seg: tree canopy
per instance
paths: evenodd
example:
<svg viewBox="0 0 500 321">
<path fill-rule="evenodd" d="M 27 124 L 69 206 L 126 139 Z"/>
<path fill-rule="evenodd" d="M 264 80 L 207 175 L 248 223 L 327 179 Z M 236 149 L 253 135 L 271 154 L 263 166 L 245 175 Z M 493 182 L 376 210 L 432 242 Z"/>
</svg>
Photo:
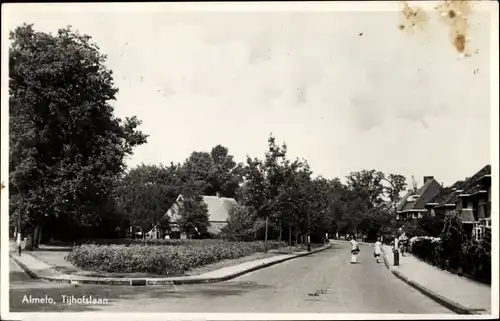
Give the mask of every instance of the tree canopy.
<svg viewBox="0 0 500 321">
<path fill-rule="evenodd" d="M 131 154 L 134 147 L 146 143 L 147 136 L 137 129 L 141 123 L 136 117 L 121 119 L 113 115 L 113 108 L 109 102 L 115 99 L 118 90 L 113 84 L 112 71 L 105 66 L 106 57 L 92 41 L 90 36 L 78 34 L 69 27 L 58 31 L 56 35 L 35 31 L 32 25 L 24 24 L 10 33 L 9 64 L 9 97 L 10 153 L 9 157 L 11 193 L 13 197 L 11 201 L 11 214 L 18 207 L 25 217 L 24 221 L 33 226 L 41 224 L 47 216 L 65 216 L 83 226 L 96 226 L 102 220 L 103 208 L 107 207 L 114 179 L 125 170 L 124 158 Z"/>
</svg>

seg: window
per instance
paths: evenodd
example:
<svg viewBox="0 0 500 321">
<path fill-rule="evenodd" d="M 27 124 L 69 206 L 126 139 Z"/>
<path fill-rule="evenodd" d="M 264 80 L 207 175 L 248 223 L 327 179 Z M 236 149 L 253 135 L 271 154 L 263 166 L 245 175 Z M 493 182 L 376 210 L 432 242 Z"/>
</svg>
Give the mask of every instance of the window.
<svg viewBox="0 0 500 321">
<path fill-rule="evenodd" d="M 481 228 L 477 228 L 476 231 L 476 239 L 479 240 L 482 238 L 482 230 Z"/>
</svg>

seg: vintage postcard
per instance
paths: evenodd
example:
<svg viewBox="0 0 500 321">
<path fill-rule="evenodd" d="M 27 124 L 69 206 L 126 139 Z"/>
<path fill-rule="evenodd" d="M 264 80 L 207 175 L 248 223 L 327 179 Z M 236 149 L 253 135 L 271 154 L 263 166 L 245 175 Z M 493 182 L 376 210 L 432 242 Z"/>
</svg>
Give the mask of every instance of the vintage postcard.
<svg viewBox="0 0 500 321">
<path fill-rule="evenodd" d="M 1 320 L 154 319 L 194 320 L 353 319 L 423 319 L 498 318 L 498 5 L 497 1 L 353 2 L 57 3 L 24 3 L 2 5 L 1 212 Z"/>
</svg>

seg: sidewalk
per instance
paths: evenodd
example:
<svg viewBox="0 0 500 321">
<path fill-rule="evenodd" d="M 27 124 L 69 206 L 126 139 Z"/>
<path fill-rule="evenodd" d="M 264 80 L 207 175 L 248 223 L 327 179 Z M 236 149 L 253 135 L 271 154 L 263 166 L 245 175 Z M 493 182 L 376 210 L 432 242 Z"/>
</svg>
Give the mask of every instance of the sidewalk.
<svg viewBox="0 0 500 321">
<path fill-rule="evenodd" d="M 456 275 L 433 266 L 422 261 L 410 254 L 400 255 L 399 266 L 393 266 L 393 258 L 392 246 L 384 245 L 383 249 L 384 253 L 384 262 L 394 275 L 426 295 L 455 312 L 459 314 L 491 314 L 491 287 L 469 279 Z"/>
<path fill-rule="evenodd" d="M 48 264 L 36 258 L 28 252 L 23 252 L 20 257 L 16 254 L 11 252 L 9 256 L 33 278 L 46 280 L 56 282 L 60 282 L 76 284 L 95 284 L 118 285 L 161 285 L 207 283 L 211 283 L 229 280 L 250 272 L 283 262 L 287 261 L 291 259 L 308 255 L 319 252 L 331 247 L 331 243 L 327 245 L 310 251 L 298 252 L 291 254 L 282 254 L 267 258 L 251 261 L 209 272 L 198 275 L 190 276 L 173 277 L 159 278 L 161 277 L 149 278 L 97 277 L 73 275 L 61 273 Z"/>
</svg>

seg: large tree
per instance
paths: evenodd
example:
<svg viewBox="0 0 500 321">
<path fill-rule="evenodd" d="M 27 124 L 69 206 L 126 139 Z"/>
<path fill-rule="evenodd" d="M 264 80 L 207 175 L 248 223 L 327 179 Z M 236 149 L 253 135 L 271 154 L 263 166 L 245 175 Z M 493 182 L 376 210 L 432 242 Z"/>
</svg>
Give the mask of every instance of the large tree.
<svg viewBox="0 0 500 321">
<path fill-rule="evenodd" d="M 235 197 L 237 189 L 242 182 L 243 170 L 243 165 L 235 162 L 233 156 L 229 154 L 228 149 L 220 144 L 211 149 L 211 153 L 195 151 L 185 161 L 181 168 L 182 175 L 184 184 L 191 180 L 196 182 L 202 194 L 214 196 L 219 192 L 221 196 L 230 197 Z"/>
<path fill-rule="evenodd" d="M 389 174 L 385 180 L 389 183 L 388 186 L 385 187 L 385 191 L 389 199 L 394 206 L 400 199 L 401 192 L 405 190 L 407 186 L 406 179 L 404 176 L 397 174 Z"/>
<path fill-rule="evenodd" d="M 286 166 L 286 156 L 287 148 L 285 144 L 281 146 L 277 145 L 274 138 L 271 134 L 268 140 L 269 148 L 265 155 L 265 160 L 247 157 L 247 163 L 245 168 L 244 193 L 239 199 L 243 206 L 247 206 L 252 211 L 261 219 L 265 221 L 266 225 L 265 236 L 266 247 L 267 249 L 268 228 L 270 221 L 275 221 L 280 214 L 280 206 L 282 202 L 279 198 L 280 193 L 286 180 L 284 167 Z"/>
<path fill-rule="evenodd" d="M 181 192 L 183 196 L 183 200 L 180 202 L 178 223 L 181 230 L 183 232 L 190 236 L 201 237 L 208 237 L 208 228 L 210 224 L 209 220 L 207 204 L 203 200 L 201 193 L 203 186 L 200 182 L 193 179 L 183 182 L 183 186 L 181 188 Z"/>
<path fill-rule="evenodd" d="M 240 163 L 236 163 L 233 156 L 229 154 L 229 152 L 227 148 L 221 145 L 216 145 L 211 151 L 210 155 L 212 160 L 212 164 L 208 179 L 209 186 L 207 190 L 207 195 L 213 195 L 219 192 L 222 196 L 234 198 L 237 190 L 242 182 L 243 170 L 243 165 Z"/>
<path fill-rule="evenodd" d="M 389 214 L 384 217 L 383 224 L 380 224 L 380 233 L 386 237 L 390 237 L 396 235 L 398 229 L 401 224 L 397 220 L 397 215 L 396 210 L 397 205 L 400 200 L 402 192 L 406 190 L 407 186 L 406 179 L 404 176 L 397 174 L 388 174 L 384 180 L 387 184 L 385 186 L 385 193 L 390 203 L 388 204 L 389 206 L 385 208 L 385 212 Z M 389 221 L 387 221 L 387 216 L 389 217 Z"/>
<path fill-rule="evenodd" d="M 119 209 L 129 221 L 131 226 L 140 226 L 144 233 L 148 231 L 153 227 L 160 223 L 166 227 L 168 223 L 162 220 L 165 214 L 175 201 L 180 190 L 178 179 L 178 166 L 172 164 L 168 167 L 164 166 L 148 165 L 143 164 L 127 172 L 117 183 L 115 190 L 115 198 Z"/>
<path fill-rule="evenodd" d="M 58 31 L 56 35 L 35 31 L 32 25 L 24 24 L 10 33 L 9 64 L 9 94 L 10 156 L 9 161 L 10 173 L 11 209 L 19 208 L 34 231 L 35 246 L 40 239 L 40 228 L 48 218 L 64 216 L 79 225 L 94 226 L 101 222 L 104 208 L 109 208 L 109 196 L 115 177 L 125 170 L 124 158 L 132 153 L 133 147 L 145 143 L 147 136 L 137 130 L 141 122 L 135 117 L 127 118 L 123 121 L 113 115 L 113 108 L 109 102 L 115 99 L 118 90 L 113 84 L 112 72 L 105 65 L 106 57 L 92 41 L 90 36 L 78 34 L 69 27 Z"/>
<path fill-rule="evenodd" d="M 264 227 L 264 222 L 257 217 L 256 213 L 247 207 L 237 204 L 230 209 L 229 214 L 228 223 L 222 230 L 223 235 L 227 238 L 233 240 L 242 241 L 246 241 L 255 240 L 257 231 Z"/>
<path fill-rule="evenodd" d="M 354 172 L 347 176 L 346 193 L 346 210 L 351 213 L 350 223 L 352 231 L 365 233 L 369 238 L 373 238 L 381 231 L 388 233 L 395 221 L 394 208 L 395 203 L 399 200 L 399 196 L 406 186 L 406 180 L 403 176 L 395 174 L 391 174 L 386 178 L 385 174 L 376 170 L 363 170 L 358 172 Z M 390 203 L 385 202 L 386 197 L 389 199 Z M 389 183 L 384 186 L 383 182 Z"/>
</svg>

